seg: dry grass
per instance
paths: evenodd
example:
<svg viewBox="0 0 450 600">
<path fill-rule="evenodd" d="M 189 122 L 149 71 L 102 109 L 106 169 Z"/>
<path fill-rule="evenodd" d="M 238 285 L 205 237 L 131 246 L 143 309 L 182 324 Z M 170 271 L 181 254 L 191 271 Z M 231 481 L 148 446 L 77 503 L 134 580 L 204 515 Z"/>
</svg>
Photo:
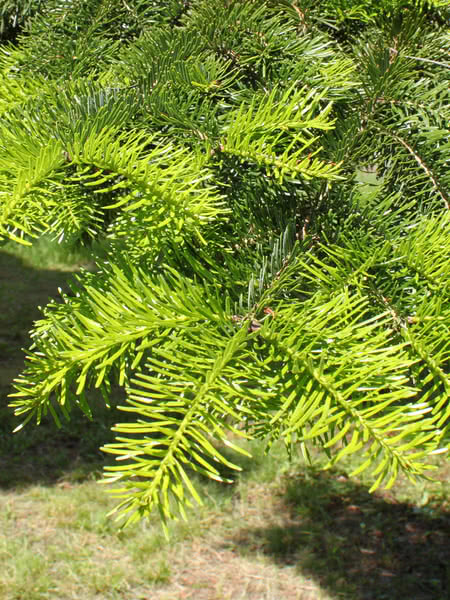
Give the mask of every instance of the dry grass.
<svg viewBox="0 0 450 600">
<path fill-rule="evenodd" d="M 207 503 L 191 511 L 189 523 L 176 523 L 171 526 L 171 540 L 165 540 L 156 519 L 154 523 L 144 522 L 122 533 L 106 515 L 114 502 L 94 480 L 71 483 L 69 478 L 52 485 L 33 485 L 21 490 L 0 492 L 0 599 L 5 600 L 53 599 L 70 600 L 335 600 L 344 598 L 358 600 L 386 599 L 447 600 L 449 551 L 448 489 L 429 496 L 433 500 L 423 507 L 398 501 L 393 494 L 369 496 L 364 486 L 349 480 L 343 473 L 326 474 L 312 468 L 307 469 L 298 462 L 273 475 L 278 459 L 268 459 L 226 492 L 217 484 L 199 483 Z M 399 493 L 405 495 L 408 484 L 402 480 Z"/>
<path fill-rule="evenodd" d="M 282 522 L 287 516 L 285 508 L 275 496 L 273 483 L 259 484 L 254 480 L 250 485 L 242 485 L 239 492 L 237 492 L 229 509 L 207 516 L 202 523 L 203 528 L 207 525 L 207 533 L 179 545 L 178 551 L 172 557 L 172 575 L 169 586 L 162 589 L 154 596 L 155 600 L 182 600 L 189 598 L 199 600 L 326 600 L 331 598 L 313 579 L 305 577 L 295 565 L 275 564 L 264 552 L 264 548 L 258 545 L 252 548 L 244 548 L 240 542 L 241 531 L 247 527 L 256 528 Z"/>
<path fill-rule="evenodd" d="M 164 540 L 158 526 L 144 523 L 127 532 L 119 532 L 105 514 L 112 502 L 95 482 L 85 482 L 73 485 L 33 486 L 19 493 L 11 491 L 0 494 L 0 559 L 2 566 L 0 577 L 0 597 L 4 600 L 30 600 L 48 598 L 73 600 L 110 599 L 183 600 L 189 598 L 197 600 L 324 600 L 331 598 L 313 580 L 302 576 L 294 565 L 275 564 L 261 551 L 243 553 L 237 542 L 241 526 L 254 527 L 279 522 L 282 515 L 272 512 L 278 508 L 271 503 L 271 485 L 254 485 L 252 493 L 218 509 L 216 501 L 192 515 L 191 526 L 184 524 L 173 525 L 170 543 Z"/>
</svg>

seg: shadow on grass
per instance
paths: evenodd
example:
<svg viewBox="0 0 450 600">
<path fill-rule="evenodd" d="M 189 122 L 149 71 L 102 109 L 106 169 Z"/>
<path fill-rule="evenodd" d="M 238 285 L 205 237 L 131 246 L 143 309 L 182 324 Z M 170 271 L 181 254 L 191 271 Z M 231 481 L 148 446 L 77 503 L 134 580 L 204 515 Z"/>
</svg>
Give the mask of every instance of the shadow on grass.
<svg viewBox="0 0 450 600">
<path fill-rule="evenodd" d="M 15 434 L 10 433 L 17 422 L 14 417 L 7 413 L 2 399 L 3 406 L 0 410 L 0 487 L 4 489 L 19 488 L 34 484 L 52 484 L 63 481 L 77 482 L 99 477 L 104 465 L 114 462 L 99 450 L 102 445 L 112 441 L 114 436 L 110 429 L 113 424 L 123 419 L 113 407 L 110 411 L 102 406 L 95 412 L 92 422 L 74 410 L 70 423 L 64 424 L 59 429 L 50 418 L 44 418 L 39 426 L 30 423 L 22 430 Z"/>
<path fill-rule="evenodd" d="M 296 566 L 303 575 L 309 575 L 334 596 L 357 600 L 448 600 L 450 596 L 450 513 L 440 507 L 420 507 L 396 501 L 390 493 L 380 492 L 370 495 L 365 488 L 343 474 L 305 468 L 300 472 L 286 477 L 284 494 L 279 498 L 279 512 L 274 518 L 275 523 L 262 528 L 242 528 L 232 541 L 240 551 L 267 555 L 278 564 Z"/>
<path fill-rule="evenodd" d="M 13 436 L 12 432 L 20 422 L 8 406 L 8 395 L 12 390 L 11 383 L 24 367 L 24 354 L 21 348 L 30 346 L 29 330 L 40 315 L 39 306 L 45 306 L 51 298 L 59 297 L 58 286 L 67 290 L 67 282 L 74 273 L 47 269 L 36 269 L 29 266 L 20 259 L 0 250 L 0 487 L 9 488 L 36 483 L 53 483 L 65 477 L 75 480 L 98 475 L 107 459 L 98 447 L 112 440 L 111 424 L 124 419 L 123 414 L 114 409 L 107 410 L 99 393 L 98 399 L 91 395 L 94 420 L 90 421 L 82 414 L 74 409 L 71 422 L 58 429 L 51 418 L 44 418 L 39 428 L 30 423 L 21 431 Z M 121 392 L 117 390 L 112 404 L 122 401 Z"/>
</svg>

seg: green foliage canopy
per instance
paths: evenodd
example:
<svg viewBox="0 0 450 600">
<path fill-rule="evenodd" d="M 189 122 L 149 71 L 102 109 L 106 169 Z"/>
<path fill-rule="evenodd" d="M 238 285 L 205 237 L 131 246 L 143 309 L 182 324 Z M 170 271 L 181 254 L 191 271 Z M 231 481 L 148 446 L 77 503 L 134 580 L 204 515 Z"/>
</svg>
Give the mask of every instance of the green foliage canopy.
<svg viewBox="0 0 450 600">
<path fill-rule="evenodd" d="M 201 501 L 193 485 L 192 471 L 222 481 L 233 468 L 223 445 L 240 452 L 239 438 L 282 439 L 288 450 L 314 442 L 327 452 L 332 465 L 348 453 L 360 452 L 364 459 L 356 472 L 370 470 L 374 486 L 391 486 L 400 470 L 413 479 L 428 471 L 430 455 L 444 451 L 449 419 L 450 290 L 449 49 L 449 2 L 262 0 L 203 0 L 181 1 L 53 0 L 15 7 L 27 18 L 15 44 L 0 45 L 0 238 L 28 245 L 42 233 L 86 243 L 89 237 L 107 241 L 110 253 L 94 273 L 83 272 L 73 284 L 73 294 L 48 305 L 33 329 L 27 367 L 15 383 L 12 406 L 25 423 L 51 411 L 57 422 L 76 406 L 90 416 L 86 389 L 98 389 L 107 403 L 112 381 L 126 387 L 127 403 L 121 408 L 136 419 L 115 425 L 116 441 L 103 449 L 121 461 L 106 470 L 105 480 L 116 482 L 120 514 L 128 524 L 158 508 L 163 522 L 183 513 L 190 497 Z M 364 182 L 364 172 L 372 173 L 372 183 Z"/>
</svg>

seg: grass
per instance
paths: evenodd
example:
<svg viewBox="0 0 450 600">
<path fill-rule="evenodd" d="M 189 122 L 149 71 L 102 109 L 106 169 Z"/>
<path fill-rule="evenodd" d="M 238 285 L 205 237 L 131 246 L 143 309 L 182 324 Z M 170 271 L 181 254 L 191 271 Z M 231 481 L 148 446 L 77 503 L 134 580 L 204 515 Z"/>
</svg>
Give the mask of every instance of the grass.
<svg viewBox="0 0 450 600">
<path fill-rule="evenodd" d="M 54 296 L 80 264 L 91 264 L 87 253 L 57 248 L 45 241 L 39 249 L 17 251 L 11 247 L 0 252 L 0 599 L 5 600 L 188 600 L 405 600 L 447 600 L 450 596 L 449 506 L 450 502 L 449 466 L 440 459 L 436 482 L 423 482 L 415 487 L 402 478 L 392 491 L 368 495 L 365 480 L 349 479 L 346 473 L 356 465 L 348 463 L 333 471 L 321 471 L 322 459 L 314 454 L 314 465 L 305 465 L 300 456 L 288 463 L 280 446 L 267 458 L 258 444 L 251 445 L 254 461 L 243 461 L 244 472 L 232 486 L 222 486 L 213 482 L 197 481 L 206 505 L 191 509 L 189 523 L 173 523 L 170 542 L 166 542 L 156 518 L 121 532 L 107 514 L 115 502 L 97 482 L 106 459 L 97 448 L 111 437 L 109 426 L 118 418 L 115 410 L 108 411 L 92 397 L 96 415 L 92 424 L 81 415 L 74 415 L 72 423 L 59 430 L 48 419 L 39 428 L 29 427 L 13 436 L 10 432 L 16 424 L 6 405 L 10 382 L 24 364 L 20 348 L 26 345 L 32 320 L 38 316 L 37 306 Z M 115 396 L 116 404 L 122 398 L 118 390 Z"/>
</svg>

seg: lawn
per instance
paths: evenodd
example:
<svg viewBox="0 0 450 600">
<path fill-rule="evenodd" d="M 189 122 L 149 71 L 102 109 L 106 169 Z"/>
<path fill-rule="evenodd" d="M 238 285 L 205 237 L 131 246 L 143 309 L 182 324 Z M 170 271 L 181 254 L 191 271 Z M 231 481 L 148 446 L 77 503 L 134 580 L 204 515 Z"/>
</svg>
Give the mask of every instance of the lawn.
<svg viewBox="0 0 450 600">
<path fill-rule="evenodd" d="M 266 458 L 260 445 L 249 446 L 255 460 L 242 462 L 243 472 L 232 486 L 199 481 L 206 505 L 191 509 L 188 522 L 172 524 L 170 541 L 166 541 L 156 518 L 120 532 L 113 520 L 105 516 L 115 502 L 97 482 L 105 460 L 111 460 L 98 451 L 100 445 L 112 438 L 108 427 L 119 418 L 115 407 L 109 411 L 97 403 L 93 423 L 77 414 L 70 425 L 58 429 L 48 420 L 39 427 L 29 426 L 13 436 L 10 432 L 17 424 L 6 404 L 11 381 L 23 364 L 22 346 L 26 346 L 32 321 L 40 314 L 36 307 L 54 298 L 81 264 L 91 268 L 89 253 L 57 248 L 45 241 L 31 251 L 4 247 L 0 253 L 0 598 L 4 600 L 72 599 L 175 600 L 335 600 L 340 599 L 365 600 L 447 600 L 450 596 L 450 492 L 448 464 L 440 456 L 434 482 L 422 482 L 415 486 L 401 478 L 394 489 L 369 495 L 364 480 L 348 479 L 349 463 L 331 471 L 321 471 L 324 460 L 313 452 L 314 465 L 307 465 L 299 454 L 290 463 L 279 446 Z M 121 392 L 115 392 L 114 405 L 121 401 Z"/>
</svg>

